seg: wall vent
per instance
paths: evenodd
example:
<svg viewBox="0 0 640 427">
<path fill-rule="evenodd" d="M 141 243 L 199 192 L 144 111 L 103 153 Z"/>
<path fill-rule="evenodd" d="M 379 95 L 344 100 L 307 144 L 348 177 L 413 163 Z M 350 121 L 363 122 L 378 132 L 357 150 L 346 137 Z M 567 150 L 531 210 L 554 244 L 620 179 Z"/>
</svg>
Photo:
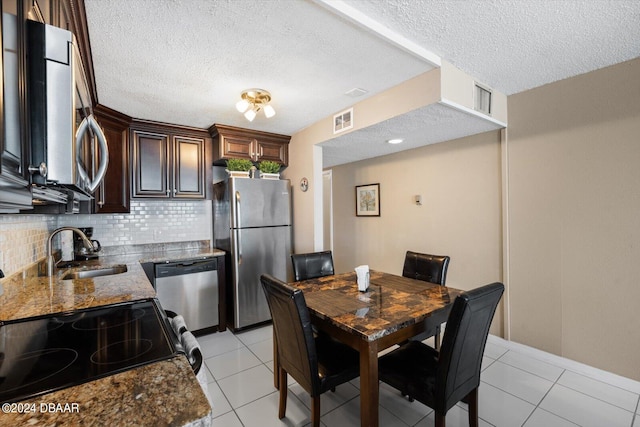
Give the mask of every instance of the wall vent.
<svg viewBox="0 0 640 427">
<path fill-rule="evenodd" d="M 480 83 L 475 82 L 474 89 L 474 110 L 478 111 L 487 115 L 491 115 L 491 110 L 492 96 L 491 89 L 479 84 Z"/>
<path fill-rule="evenodd" d="M 351 109 L 346 110 L 334 115 L 333 122 L 333 133 L 336 134 L 353 128 L 353 108 L 349 108 Z"/>
</svg>

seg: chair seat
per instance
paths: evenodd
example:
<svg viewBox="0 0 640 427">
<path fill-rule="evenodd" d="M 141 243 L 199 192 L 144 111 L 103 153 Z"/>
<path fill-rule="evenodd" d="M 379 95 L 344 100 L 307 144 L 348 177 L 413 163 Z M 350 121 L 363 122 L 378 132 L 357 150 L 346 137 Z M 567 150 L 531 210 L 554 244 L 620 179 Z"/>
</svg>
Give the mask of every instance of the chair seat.
<svg viewBox="0 0 640 427">
<path fill-rule="evenodd" d="M 418 341 L 410 341 L 397 349 L 386 354 L 379 359 L 379 378 L 400 391 L 404 394 L 423 402 L 432 407 L 434 401 L 436 372 L 438 363 L 438 352 L 433 348 Z"/>
<path fill-rule="evenodd" d="M 318 373 L 320 377 L 320 388 L 322 393 L 359 376 L 359 353 L 351 348 L 332 338 L 325 334 L 320 334 L 316 339 L 316 348 L 318 359 Z"/>
</svg>

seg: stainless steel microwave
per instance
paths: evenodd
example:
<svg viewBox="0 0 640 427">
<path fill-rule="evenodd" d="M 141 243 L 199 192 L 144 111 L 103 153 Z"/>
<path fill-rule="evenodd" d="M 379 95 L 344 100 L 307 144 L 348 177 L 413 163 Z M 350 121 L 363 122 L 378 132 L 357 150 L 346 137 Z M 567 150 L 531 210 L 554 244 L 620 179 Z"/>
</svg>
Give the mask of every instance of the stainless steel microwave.
<svg viewBox="0 0 640 427">
<path fill-rule="evenodd" d="M 87 82 L 79 53 L 72 33 L 63 29 L 33 21 L 28 21 L 27 34 L 28 74 L 28 84 L 27 88 L 31 137 L 31 164 L 29 169 L 32 174 L 32 181 L 35 185 L 64 187 L 73 190 L 79 200 L 89 200 L 104 177 L 108 164 L 108 150 L 105 136 L 92 113 L 92 106 Z"/>
</svg>

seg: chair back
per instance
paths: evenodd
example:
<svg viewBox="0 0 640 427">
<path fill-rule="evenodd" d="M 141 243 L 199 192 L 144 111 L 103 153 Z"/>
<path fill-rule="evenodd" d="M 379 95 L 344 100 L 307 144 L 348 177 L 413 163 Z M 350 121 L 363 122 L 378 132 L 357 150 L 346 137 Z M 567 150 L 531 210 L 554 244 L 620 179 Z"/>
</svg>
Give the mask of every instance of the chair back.
<svg viewBox="0 0 640 427">
<path fill-rule="evenodd" d="M 334 274 L 334 269 L 331 251 L 318 252 L 301 254 L 292 254 L 291 256 L 295 281 L 305 280 Z"/>
<path fill-rule="evenodd" d="M 448 319 L 439 357 L 436 379 L 436 409 L 444 413 L 480 385 L 481 364 L 487 338 L 497 305 L 504 291 L 504 285 L 500 283 L 493 283 L 467 292 L 456 298 Z"/>
<path fill-rule="evenodd" d="M 318 361 L 313 333 L 310 316 L 302 290 L 294 288 L 270 275 L 261 275 L 261 281 L 271 313 L 280 366 L 289 374 L 308 392 L 313 396 L 320 395 L 320 388 L 318 370 Z"/>
<path fill-rule="evenodd" d="M 445 285 L 448 266 L 450 260 L 450 256 L 445 256 L 417 253 L 418 252 L 407 251 L 403 268 L 402 276 L 437 284 Z"/>
</svg>

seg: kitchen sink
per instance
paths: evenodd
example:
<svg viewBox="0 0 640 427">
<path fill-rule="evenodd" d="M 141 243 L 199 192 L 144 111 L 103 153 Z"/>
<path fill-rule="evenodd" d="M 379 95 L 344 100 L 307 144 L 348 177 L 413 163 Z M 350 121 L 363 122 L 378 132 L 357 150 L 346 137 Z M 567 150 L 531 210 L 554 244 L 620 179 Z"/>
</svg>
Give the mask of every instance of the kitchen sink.
<svg viewBox="0 0 640 427">
<path fill-rule="evenodd" d="M 127 266 L 123 264 L 124 265 L 117 265 L 109 267 L 95 269 L 89 270 L 82 270 L 68 273 L 62 277 L 62 280 L 79 279 L 90 278 L 102 276 L 114 275 L 123 273 L 128 271 Z"/>
</svg>

